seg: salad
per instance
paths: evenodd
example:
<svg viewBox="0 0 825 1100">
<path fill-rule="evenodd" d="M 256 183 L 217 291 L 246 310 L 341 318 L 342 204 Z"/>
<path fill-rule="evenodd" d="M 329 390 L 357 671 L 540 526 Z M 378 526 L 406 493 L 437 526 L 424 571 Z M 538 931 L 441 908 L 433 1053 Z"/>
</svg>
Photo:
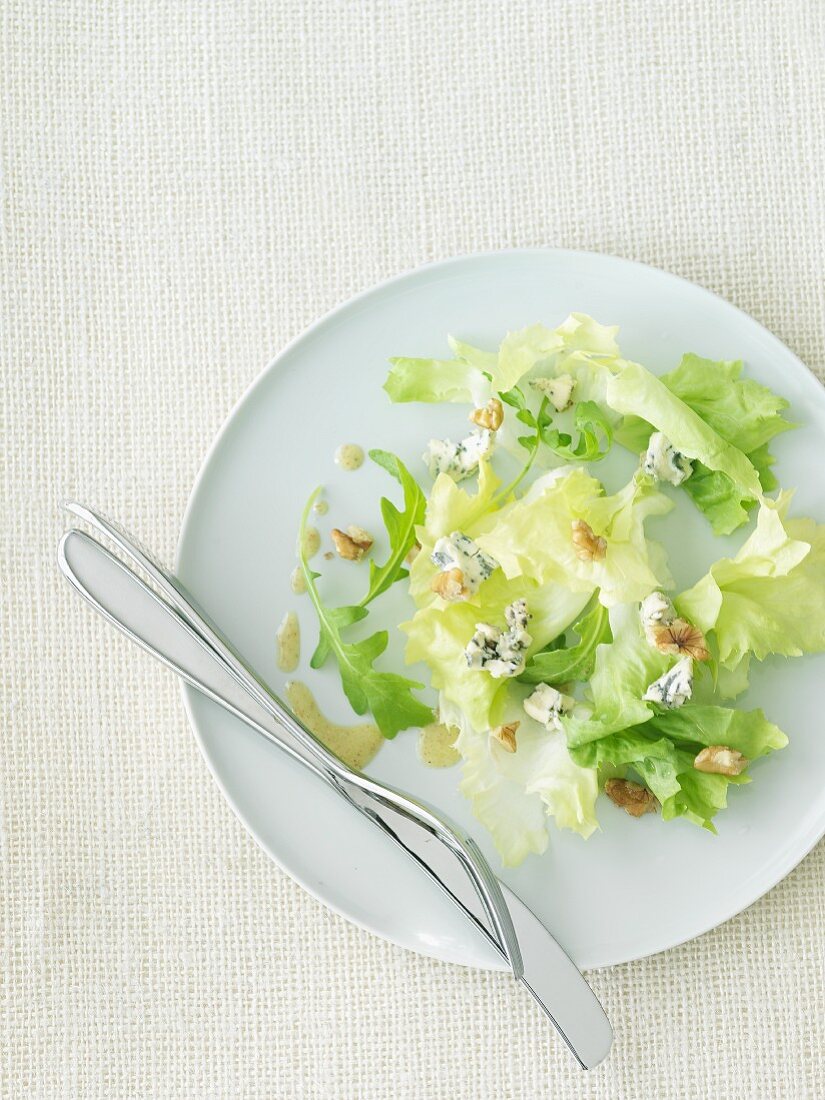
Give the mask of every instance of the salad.
<svg viewBox="0 0 825 1100">
<path fill-rule="evenodd" d="M 657 812 L 665 822 L 680 816 L 708 829 L 728 801 L 730 787 L 750 782 L 762 769 L 753 763 L 788 744 L 786 735 L 763 712 L 735 706 L 758 662 L 773 654 L 789 657 L 825 650 L 825 526 L 789 515 L 792 492 L 780 488 L 772 471 L 774 437 L 790 428 L 783 399 L 742 374 L 742 364 L 685 354 L 677 368 L 660 377 L 621 356 L 614 329 L 576 312 L 554 329 L 538 324 L 505 336 L 497 351 L 484 351 L 451 337 L 451 359 L 392 359 L 384 388 L 392 402 L 454 403 L 457 438 L 424 440 L 423 464 L 412 473 L 395 455 L 374 449 L 369 455 L 399 486 L 401 499 L 380 501 L 389 549 L 385 561 L 369 556 L 372 538 L 360 528 L 332 532 L 340 555 L 369 565 L 364 597 L 355 605 L 329 607 L 305 546 L 316 493 L 308 500 L 301 524 L 300 569 L 320 627 L 311 667 L 336 662 L 344 694 L 357 714 L 371 713 L 384 738 L 437 720 L 451 729 L 462 764 L 460 787 L 508 866 L 547 848 L 549 820 L 586 838 L 596 829 L 599 792 L 634 817 Z M 684 493 L 717 535 L 730 535 L 749 524 L 734 555 L 721 557 L 685 591 L 675 591 L 665 550 L 647 531 L 666 517 Z M 423 683 L 381 665 L 389 633 L 351 631 L 395 583 L 407 586 L 415 611 L 397 627 L 406 635 L 406 662 L 425 667 L 438 700 L 435 712 L 420 696 Z M 607 492 L 598 466 L 613 447 L 639 456 L 638 466 L 619 491 Z"/>
</svg>

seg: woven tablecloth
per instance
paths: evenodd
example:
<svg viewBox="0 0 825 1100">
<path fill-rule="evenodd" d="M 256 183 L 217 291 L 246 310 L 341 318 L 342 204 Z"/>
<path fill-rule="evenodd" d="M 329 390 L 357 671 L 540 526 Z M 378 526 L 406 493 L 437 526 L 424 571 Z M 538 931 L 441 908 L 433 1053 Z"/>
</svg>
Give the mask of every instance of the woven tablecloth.
<svg viewBox="0 0 825 1100">
<path fill-rule="evenodd" d="M 605 1065 L 584 1076 L 509 978 L 436 963 L 383 943 L 324 910 L 268 861 L 225 805 L 189 733 L 175 680 L 81 607 L 54 568 L 63 495 L 100 502 L 171 560 L 188 492 L 210 441 L 239 395 L 278 349 L 328 308 L 389 275 L 436 258 L 496 247 L 551 245 L 607 251 L 665 267 L 715 290 L 761 320 L 825 379 L 825 6 L 818 0 L 607 0 L 360 0 L 155 0 L 3 0 L 0 72 L 0 347 L 2 351 L 2 657 L 0 1091 L 4 1098 L 298 1098 L 388 1100 L 823 1098 L 825 919 L 822 844 L 772 893 L 714 932 L 666 954 L 591 975 L 616 1027 L 616 1046 Z"/>
</svg>

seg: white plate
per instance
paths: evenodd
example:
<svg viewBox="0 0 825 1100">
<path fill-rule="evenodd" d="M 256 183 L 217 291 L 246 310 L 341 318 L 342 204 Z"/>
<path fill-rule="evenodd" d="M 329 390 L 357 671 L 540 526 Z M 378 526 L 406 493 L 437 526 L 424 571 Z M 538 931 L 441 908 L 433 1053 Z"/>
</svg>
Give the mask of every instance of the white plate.
<svg viewBox="0 0 825 1100">
<path fill-rule="evenodd" d="M 537 250 L 471 256 L 417 270 L 359 296 L 320 321 L 277 357 L 233 411 L 202 469 L 185 518 L 178 554 L 178 573 L 258 672 L 279 691 L 285 678 L 275 670 L 274 633 L 285 610 L 298 609 L 303 637 L 302 665 L 296 676 L 309 682 L 327 713 L 340 721 L 353 721 L 334 672 L 312 673 L 306 665 L 318 633 L 306 598 L 290 591 L 297 520 L 310 489 L 325 483 L 331 508 L 318 527 L 355 523 L 379 531 L 378 497 L 393 494 L 394 483 L 368 462 L 358 473 L 342 473 L 332 462 L 337 444 L 350 441 L 396 451 L 418 475 L 425 476 L 419 456 L 427 439 L 465 428 L 464 407 L 392 406 L 382 389 L 390 355 L 445 356 L 447 333 L 493 349 L 505 332 L 538 320 L 555 325 L 570 311 L 588 312 L 604 323 L 619 325 L 622 352 L 658 371 L 671 369 L 687 349 L 712 358 L 744 358 L 748 375 L 772 386 L 791 401 L 790 417 L 801 426 L 775 441 L 781 482 L 798 488 L 794 511 L 825 519 L 825 479 L 815 476 L 825 452 L 825 391 L 794 355 L 757 323 L 711 293 L 658 270 L 598 254 Z M 408 731 L 382 749 L 369 771 L 430 801 L 471 830 L 502 877 L 536 911 L 582 968 L 606 966 L 657 952 L 696 936 L 738 913 L 787 874 L 825 831 L 825 738 L 821 733 L 822 660 L 803 658 L 758 666 L 745 705 L 760 705 L 790 734 L 790 747 L 754 767 L 755 783 L 733 791 L 716 837 L 684 821 L 634 820 L 600 798 L 601 832 L 587 841 L 551 828 L 550 849 L 514 871 L 502 869 L 484 830 L 474 821 L 457 789 L 459 770 L 430 771 L 417 761 L 415 731 Z M 446 960 L 497 969 L 498 959 L 425 877 L 362 817 L 214 704 L 186 689 L 187 709 L 211 769 L 237 814 L 271 857 L 316 897 L 354 922 L 398 944 Z M 714 540 L 702 518 L 682 495 L 675 513 L 656 534 L 666 542 L 678 586 L 692 583 L 713 559 L 742 539 Z M 330 602 L 360 595 L 363 571 L 318 558 Z M 400 584 L 370 616 L 392 627 L 406 612 Z M 403 670 L 398 631 L 385 664 Z M 634 462 L 616 458 L 623 476 Z"/>
</svg>

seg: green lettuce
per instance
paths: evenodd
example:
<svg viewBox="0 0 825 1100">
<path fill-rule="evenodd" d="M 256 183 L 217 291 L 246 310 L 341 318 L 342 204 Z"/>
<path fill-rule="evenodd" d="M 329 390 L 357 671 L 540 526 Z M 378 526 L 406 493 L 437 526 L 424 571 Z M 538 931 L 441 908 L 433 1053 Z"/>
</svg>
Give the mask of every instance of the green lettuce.
<svg viewBox="0 0 825 1100">
<path fill-rule="evenodd" d="M 705 423 L 710 430 L 745 456 L 756 474 L 760 490 L 767 493 L 777 485 L 771 467 L 775 459 L 769 449 L 770 440 L 793 426 L 780 415 L 787 406 L 786 401 L 755 381 L 741 378 L 742 364 L 737 361 L 712 361 L 687 353 L 676 369 L 657 380 Z M 638 415 L 627 415 L 618 433 L 619 440 L 630 449 L 641 452 L 646 448 L 654 424 L 680 450 L 693 460 L 693 473 L 682 486 L 697 506 L 708 518 L 717 534 L 728 534 L 747 521 L 749 512 L 759 497 L 754 485 L 743 485 L 733 468 L 728 469 L 723 460 L 715 466 L 698 450 L 690 451 L 690 441 L 683 437 L 680 445 L 654 417 L 662 415 L 638 404 L 635 411 L 644 411 L 645 419 Z"/>
<path fill-rule="evenodd" d="M 825 527 L 809 519 L 787 519 L 790 494 L 785 493 L 777 501 L 765 500 L 760 508 L 755 529 L 734 558 L 721 558 L 692 588 L 678 596 L 678 611 L 714 639 L 722 666 L 730 670 L 738 668 L 749 653 L 760 661 L 770 654 L 789 656 L 825 651 Z"/>
<path fill-rule="evenodd" d="M 788 402 L 754 380 L 741 378 L 742 361 L 708 360 L 692 354 L 685 354 L 678 367 L 661 378 L 665 385 L 692 409 L 724 439 L 748 455 L 763 447 L 777 435 L 794 426 L 782 418 L 781 412 L 788 407 Z"/>
<path fill-rule="evenodd" d="M 551 373 L 582 371 L 582 366 L 595 361 L 609 361 L 619 355 L 615 340 L 616 329 L 605 327 L 584 314 L 572 314 L 554 330 L 539 323 L 506 335 L 496 353 L 486 352 L 451 337 L 449 343 L 456 357 L 451 360 L 424 358 L 393 358 L 384 388 L 394 402 L 474 402 L 481 405 L 494 392 L 509 390 L 541 364 L 547 364 Z"/>
<path fill-rule="evenodd" d="M 502 721 L 519 720 L 516 753 L 508 753 L 491 738 L 487 730 L 477 731 L 468 722 L 466 716 L 449 703 L 442 700 L 439 719 L 460 729 L 455 745 L 463 758 L 461 790 L 471 803 L 475 815 L 490 833 L 505 866 L 515 866 L 531 853 L 541 854 L 548 845 L 547 820 L 551 816 L 559 828 L 571 829 L 586 838 L 598 827 L 595 811 L 598 788 L 596 770 L 581 767 L 571 759 L 563 734 L 548 732 L 524 714 L 520 695 L 514 695 L 503 710 Z"/>
<path fill-rule="evenodd" d="M 643 723 L 655 715 L 654 705 L 642 699 L 647 687 L 674 663 L 674 657 L 663 654 L 649 644 L 643 633 L 637 607 L 625 604 L 612 608 L 610 612 L 610 627 L 613 639 L 612 643 L 599 645 L 595 652 L 594 671 L 589 684 L 589 708 L 579 708 L 564 722 L 569 744 L 577 747 L 600 740 L 612 733 Z"/>
<path fill-rule="evenodd" d="M 528 576 L 542 583 L 561 584 L 573 591 L 590 594 L 598 588 L 600 601 L 606 606 L 642 599 L 653 589 L 671 583 L 657 547 L 651 556 L 643 525 L 649 516 L 666 514 L 673 506 L 669 498 L 657 490 L 650 479 L 638 475 L 619 493 L 607 497 L 600 482 L 578 467 L 568 470 L 554 471 L 538 479 L 525 496 L 500 510 L 492 527 L 477 538 L 479 545 L 499 562 L 507 577 Z M 597 560 L 581 560 L 572 539 L 573 520 L 584 520 L 606 543 L 605 555 Z"/>
<path fill-rule="evenodd" d="M 416 535 L 420 548 L 410 568 L 410 594 L 419 607 L 432 603 L 436 598 L 430 586 L 437 569 L 429 558 L 435 543 L 441 536 L 448 536 L 454 531 L 460 531 L 472 537 L 492 523 L 491 511 L 502 483 L 487 460 L 481 460 L 476 491 L 472 493 L 444 473 L 438 475 L 426 503 L 424 522 L 416 528 Z"/>
<path fill-rule="evenodd" d="M 681 815 L 712 830 L 712 818 L 726 803 L 728 785 L 748 782 L 747 775 L 730 777 L 699 772 L 693 766 L 696 755 L 706 745 L 724 745 L 740 752 L 750 761 L 782 747 L 788 742 L 784 734 L 759 711 L 744 712 L 709 703 L 689 703 L 670 711 L 642 699 L 647 686 L 673 664 L 676 658 L 659 653 L 644 637 L 637 609 L 625 606 L 610 611 L 614 643 L 597 647 L 595 671 L 590 682 L 590 714 L 579 708 L 563 720 L 571 758 L 584 768 L 631 768 L 660 802 L 664 821 Z M 709 685 L 710 675 L 699 666 L 694 669 L 699 686 Z M 705 693 L 696 690 L 696 698 Z"/>
<path fill-rule="evenodd" d="M 526 599 L 532 618 L 528 628 L 533 640 L 527 656 L 543 648 L 575 620 L 589 599 L 589 593 L 573 592 L 556 585 L 540 585 L 525 577 L 507 578 L 498 569 L 481 586 L 472 600 L 445 604 L 438 599 L 421 607 L 410 621 L 401 624 L 401 628 L 407 635 L 406 658 L 409 664 L 422 661 L 430 668 L 432 686 L 441 691 L 444 700 L 460 708 L 474 729 L 485 730 L 498 723 L 500 707 L 506 694 L 507 682 L 493 677 L 483 669 L 472 669 L 467 666 L 464 650 L 480 621 L 504 627 L 504 609 L 516 599 Z"/>
<path fill-rule="evenodd" d="M 640 415 L 656 429 L 662 432 L 677 450 L 691 459 L 697 459 L 710 469 L 725 472 L 745 495 L 757 500 L 761 495 L 761 486 L 757 472 L 745 454 L 722 437 L 696 412 L 669 389 L 665 383 L 639 364 L 629 362 L 608 382 L 607 401 L 614 410 L 625 415 Z"/>
<path fill-rule="evenodd" d="M 695 705 L 688 703 L 678 709 L 655 714 L 644 723 L 612 733 L 600 739 L 575 744 L 575 733 L 567 729 L 571 758 L 584 767 L 630 767 L 659 800 L 664 821 L 682 816 L 713 831 L 712 819 L 718 811 L 726 806 L 728 786 L 750 782 L 749 775 L 729 776 L 700 772 L 693 766 L 696 755 L 706 745 L 723 745 L 741 752 L 750 762 L 787 745 L 787 736 L 758 710 L 746 712 L 712 705 Z"/>
<path fill-rule="evenodd" d="M 391 370 L 383 387 L 394 403 L 415 402 L 472 402 L 476 393 L 483 394 L 485 387 L 485 377 L 476 367 L 462 359 L 446 360 L 419 358 L 393 358 L 391 362 Z"/>
</svg>

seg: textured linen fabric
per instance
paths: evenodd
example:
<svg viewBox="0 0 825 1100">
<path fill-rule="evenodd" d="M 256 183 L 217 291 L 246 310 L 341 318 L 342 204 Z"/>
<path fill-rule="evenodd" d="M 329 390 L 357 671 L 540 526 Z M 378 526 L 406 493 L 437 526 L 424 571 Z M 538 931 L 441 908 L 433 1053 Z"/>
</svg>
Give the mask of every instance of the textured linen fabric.
<svg viewBox="0 0 825 1100">
<path fill-rule="evenodd" d="M 329 307 L 383 278 L 431 259 L 502 246 L 551 245 L 608 251 L 663 266 L 721 293 L 765 323 L 825 379 L 825 6 L 818 0 L 606 0 L 352 0 L 47 0 L 1 4 L 0 345 L 2 352 L 2 657 L 0 1094 L 5 1098 L 299 1098 L 383 1100 L 821 1098 L 825 1095 L 825 917 L 822 844 L 782 884 L 736 919 L 672 952 L 591 975 L 617 1031 L 608 1063 L 584 1076 L 508 977 L 439 964 L 385 944 L 326 911 L 266 860 L 225 805 L 189 733 L 175 680 L 81 606 L 54 568 L 61 496 L 97 500 L 171 560 L 186 498 L 209 443 L 237 398 L 277 350 Z"/>
</svg>

